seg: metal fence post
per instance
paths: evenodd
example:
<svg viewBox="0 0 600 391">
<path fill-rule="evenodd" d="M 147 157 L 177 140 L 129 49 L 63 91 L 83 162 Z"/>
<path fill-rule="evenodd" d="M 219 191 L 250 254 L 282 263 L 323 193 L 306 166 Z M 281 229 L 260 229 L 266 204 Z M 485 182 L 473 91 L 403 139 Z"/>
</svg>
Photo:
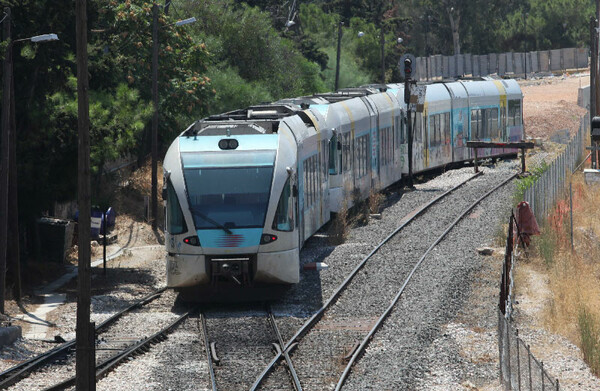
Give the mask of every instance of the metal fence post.
<svg viewBox="0 0 600 391">
<path fill-rule="evenodd" d="M 517 367 L 518 385 L 518 390 L 521 391 L 521 377 L 520 358 L 519 340 L 518 335 L 518 328 L 515 332 L 516 341 L 517 353 L 516 358 L 517 356 Z"/>
<path fill-rule="evenodd" d="M 505 317 L 506 323 L 506 335 L 507 357 L 507 361 L 508 379 L 508 383 L 511 390 L 512 388 L 512 374 L 511 365 L 510 338 L 510 327 L 511 327 L 510 323 Z"/>
<path fill-rule="evenodd" d="M 528 363 L 529 381 L 529 389 L 530 391 L 533 389 L 532 386 L 532 379 L 531 362 L 531 358 L 530 345 L 526 345 L 528 356 Z"/>
<path fill-rule="evenodd" d="M 541 381 L 542 391 L 546 390 L 545 389 L 544 374 L 544 368 L 543 361 L 540 361 L 541 375 Z"/>
</svg>

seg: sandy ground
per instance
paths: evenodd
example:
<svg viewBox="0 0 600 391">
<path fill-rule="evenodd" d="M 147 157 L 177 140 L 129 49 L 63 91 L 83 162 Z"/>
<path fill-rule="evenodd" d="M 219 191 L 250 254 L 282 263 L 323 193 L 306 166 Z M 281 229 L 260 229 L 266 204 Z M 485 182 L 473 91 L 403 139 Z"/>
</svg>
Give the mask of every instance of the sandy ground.
<svg viewBox="0 0 600 391">
<path fill-rule="evenodd" d="M 600 381 L 591 372 L 583 360 L 583 355 L 576 345 L 579 341 L 570 341 L 565 337 L 546 330 L 543 319 L 552 300 L 552 294 L 549 288 L 550 277 L 544 268 L 537 268 L 525 262 L 518 263 L 516 290 L 517 292 L 516 316 L 521 338 L 531 345 L 532 351 L 537 358 L 543 361 L 549 373 L 560 380 L 562 390 L 600 390 Z M 557 130 L 568 129 L 571 134 L 577 131 L 582 117 L 587 111 L 577 105 L 578 88 L 589 85 L 589 73 L 555 77 L 546 79 L 520 82 L 524 97 L 524 119 L 527 137 L 544 139 L 542 150 L 552 149 L 552 143 L 547 141 Z"/>
<path fill-rule="evenodd" d="M 589 85 L 589 74 L 578 74 L 570 76 L 557 76 L 534 80 L 524 80 L 520 82 L 524 98 L 524 108 L 523 112 L 526 136 L 533 138 L 540 138 L 545 141 L 558 130 L 567 129 L 573 134 L 579 127 L 580 118 L 586 113 L 586 109 L 577 106 L 578 87 Z"/>
</svg>

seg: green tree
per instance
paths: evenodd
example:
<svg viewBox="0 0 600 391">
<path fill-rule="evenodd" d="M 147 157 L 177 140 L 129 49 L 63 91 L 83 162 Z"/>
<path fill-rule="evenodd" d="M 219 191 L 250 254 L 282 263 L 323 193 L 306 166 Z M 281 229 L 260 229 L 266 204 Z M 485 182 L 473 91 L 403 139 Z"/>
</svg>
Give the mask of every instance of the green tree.
<svg viewBox="0 0 600 391">
<path fill-rule="evenodd" d="M 183 2 L 181 7 L 186 15 L 197 15 L 199 22 L 189 26 L 195 37 L 206 44 L 212 53 L 212 76 L 217 78 L 215 70 L 225 70 L 225 74 L 219 77 L 221 90 L 217 89 L 218 101 L 214 108 L 238 109 L 235 105 L 245 102 L 253 95 L 249 93 L 249 88 L 258 88 L 257 98 L 269 98 L 276 99 L 324 91 L 325 87 L 320 77 L 320 69 L 319 65 L 305 58 L 294 41 L 284 37 L 272 24 L 270 15 L 257 8 L 227 0 L 216 2 L 197 2 L 188 0 Z M 229 106 L 223 97 L 233 97 L 237 91 L 244 93 L 245 99 L 234 99 Z M 244 86 L 228 84 L 225 80 L 248 85 Z"/>
</svg>

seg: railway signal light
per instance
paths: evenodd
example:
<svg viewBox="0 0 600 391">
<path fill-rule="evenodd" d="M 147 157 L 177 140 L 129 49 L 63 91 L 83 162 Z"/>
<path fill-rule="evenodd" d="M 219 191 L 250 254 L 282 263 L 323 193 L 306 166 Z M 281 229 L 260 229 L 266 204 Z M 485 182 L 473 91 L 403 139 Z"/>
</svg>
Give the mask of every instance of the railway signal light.
<svg viewBox="0 0 600 391">
<path fill-rule="evenodd" d="M 410 58 L 406 58 L 404 61 L 404 67 L 405 79 L 409 79 L 411 77 L 412 73 L 412 61 Z"/>
</svg>

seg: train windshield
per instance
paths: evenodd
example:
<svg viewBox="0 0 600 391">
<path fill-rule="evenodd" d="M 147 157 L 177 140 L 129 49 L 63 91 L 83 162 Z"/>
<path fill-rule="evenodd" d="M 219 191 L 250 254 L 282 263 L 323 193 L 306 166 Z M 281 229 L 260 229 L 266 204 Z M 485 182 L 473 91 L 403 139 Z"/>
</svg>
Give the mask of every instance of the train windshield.
<svg viewBox="0 0 600 391">
<path fill-rule="evenodd" d="M 260 228 L 264 226 L 272 180 L 275 155 L 275 151 L 229 151 L 224 152 L 182 153 L 182 159 L 186 186 L 191 211 L 193 215 L 196 229 L 222 229 L 229 233 L 232 228 Z"/>
</svg>

